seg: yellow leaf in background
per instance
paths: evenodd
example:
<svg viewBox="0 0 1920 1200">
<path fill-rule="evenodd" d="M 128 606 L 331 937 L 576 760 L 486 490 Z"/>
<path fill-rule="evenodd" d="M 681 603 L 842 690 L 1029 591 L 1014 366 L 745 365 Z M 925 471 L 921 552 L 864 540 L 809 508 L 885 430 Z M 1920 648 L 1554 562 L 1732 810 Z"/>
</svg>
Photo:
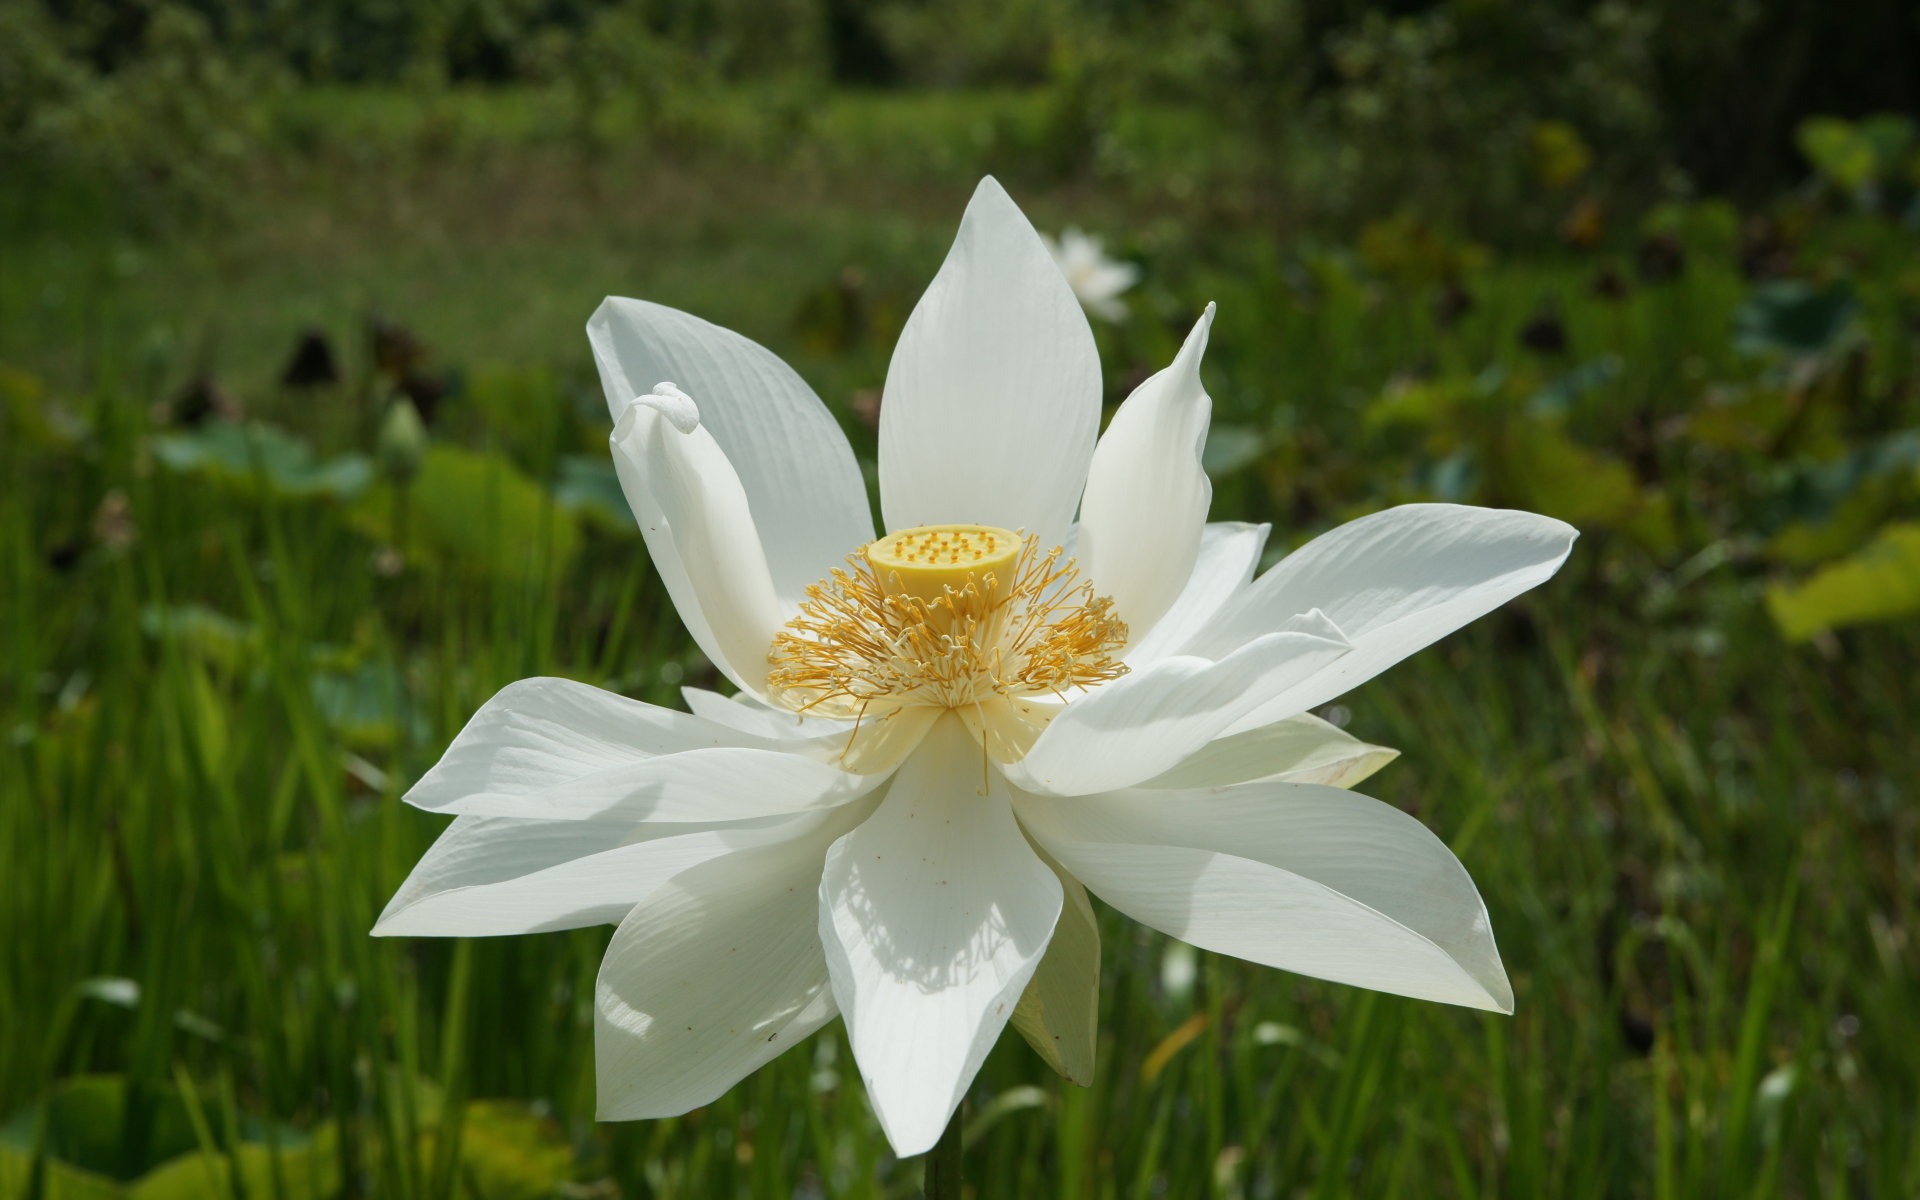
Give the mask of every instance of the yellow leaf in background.
<svg viewBox="0 0 1920 1200">
<path fill-rule="evenodd" d="M 1535 179 L 1545 187 L 1556 190 L 1566 187 L 1586 174 L 1593 162 L 1593 152 L 1576 128 L 1562 121 L 1549 120 L 1537 123 L 1530 133 L 1529 144 L 1533 159 L 1532 166 Z"/>
<path fill-rule="evenodd" d="M 322 1135 L 300 1146 L 277 1148 L 261 1144 L 240 1144 L 225 1152 L 196 1151 L 158 1166 L 127 1189 L 128 1200 L 197 1200 L 201 1197 L 235 1195 L 276 1197 L 280 1200 L 328 1200 L 340 1192 L 340 1158 L 330 1127 Z"/>
<path fill-rule="evenodd" d="M 1890 476 L 1866 481 L 1841 501 L 1825 519 L 1796 521 L 1784 527 L 1767 542 L 1764 554 L 1775 561 L 1794 566 L 1807 567 L 1831 560 L 1858 548 L 1870 539 L 1903 490 L 1904 480 Z"/>
<path fill-rule="evenodd" d="M 1851 625 L 1920 616 L 1920 522 L 1895 522 L 1884 527 L 1871 543 L 1852 555 L 1823 568 L 1797 584 L 1776 584 L 1767 589 L 1767 607 L 1776 622 L 1790 640 L 1804 640 L 1826 631 Z"/>
<path fill-rule="evenodd" d="M 461 1195 L 480 1200 L 543 1200 L 558 1193 L 572 1178 L 572 1151 L 560 1127 L 551 1119 L 538 1116 L 525 1104 L 501 1099 L 470 1102 L 463 1111 L 458 1173 L 463 1185 Z M 439 1135 L 429 1131 L 422 1138 L 430 1139 Z"/>
<path fill-rule="evenodd" d="M 110 1178 L 49 1158 L 40 1161 L 40 1190 L 36 1193 L 30 1188 L 36 1166 L 32 1154 L 0 1144 L 0 1196 L 26 1196 L 36 1194 L 47 1200 L 115 1200 L 122 1195 L 120 1187 Z"/>
</svg>

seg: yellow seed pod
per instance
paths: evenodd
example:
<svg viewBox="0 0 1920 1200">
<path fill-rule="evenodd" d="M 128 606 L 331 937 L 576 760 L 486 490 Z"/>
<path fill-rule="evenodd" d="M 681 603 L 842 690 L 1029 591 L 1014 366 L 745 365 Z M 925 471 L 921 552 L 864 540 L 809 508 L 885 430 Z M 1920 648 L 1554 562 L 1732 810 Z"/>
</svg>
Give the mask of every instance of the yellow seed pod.
<svg viewBox="0 0 1920 1200">
<path fill-rule="evenodd" d="M 1006 529 L 980 525 L 954 524 L 916 527 L 892 533 L 868 545 L 865 555 L 886 591 L 912 595 L 931 602 L 941 598 L 949 588 L 958 593 L 971 581 L 982 599 L 998 600 L 1010 583 L 1023 546 L 1023 537 Z"/>
</svg>

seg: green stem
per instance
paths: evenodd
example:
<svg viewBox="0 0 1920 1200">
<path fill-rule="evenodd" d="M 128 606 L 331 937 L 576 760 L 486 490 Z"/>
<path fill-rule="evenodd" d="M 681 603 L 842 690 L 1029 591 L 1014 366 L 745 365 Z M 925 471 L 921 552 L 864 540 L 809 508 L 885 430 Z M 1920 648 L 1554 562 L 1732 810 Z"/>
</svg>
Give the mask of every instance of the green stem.
<svg viewBox="0 0 1920 1200">
<path fill-rule="evenodd" d="M 962 1113 L 957 1107 L 937 1143 L 924 1157 L 923 1194 L 925 1200 L 961 1200 L 962 1194 Z"/>
</svg>

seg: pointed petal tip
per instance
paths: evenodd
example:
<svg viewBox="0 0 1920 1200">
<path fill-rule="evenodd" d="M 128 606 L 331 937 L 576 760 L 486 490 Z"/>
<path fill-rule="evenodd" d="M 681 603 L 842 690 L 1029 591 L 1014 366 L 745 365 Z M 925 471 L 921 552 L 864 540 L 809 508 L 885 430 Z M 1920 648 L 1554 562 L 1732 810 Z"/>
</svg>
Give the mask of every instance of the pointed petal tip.
<svg viewBox="0 0 1920 1200">
<path fill-rule="evenodd" d="M 1210 301 L 1189 332 L 1169 369 L 1183 367 L 1197 377 L 1201 361 L 1209 344 L 1211 327 L 1215 318 L 1216 306 Z M 1205 430 L 1201 430 L 1203 442 Z"/>
<path fill-rule="evenodd" d="M 590 315 L 585 327 L 591 337 L 593 331 L 606 325 L 608 321 L 608 313 L 611 306 L 623 298 L 609 295 L 603 298 Z"/>
<path fill-rule="evenodd" d="M 1484 978 L 1470 972 L 1469 977 L 1479 995 L 1473 999 L 1461 1001 L 1464 1005 L 1478 1010 L 1511 1017 L 1515 1010 L 1515 1000 L 1511 984 L 1502 966 L 1497 962 L 1493 965 L 1490 977 Z"/>
<path fill-rule="evenodd" d="M 904 1159 L 925 1155 L 931 1151 L 944 1131 L 951 1112 L 936 1124 L 920 1116 L 890 1121 L 879 1103 L 874 1103 L 874 1110 L 883 1132 L 898 1158 Z M 873 1094 L 869 1085 L 869 1095 Z"/>
</svg>

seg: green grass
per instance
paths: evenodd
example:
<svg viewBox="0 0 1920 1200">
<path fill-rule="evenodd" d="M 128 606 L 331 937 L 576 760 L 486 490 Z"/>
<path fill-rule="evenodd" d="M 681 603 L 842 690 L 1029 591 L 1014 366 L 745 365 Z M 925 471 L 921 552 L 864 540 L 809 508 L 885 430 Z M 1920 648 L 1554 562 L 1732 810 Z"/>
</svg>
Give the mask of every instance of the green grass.
<svg viewBox="0 0 1920 1200">
<path fill-rule="evenodd" d="M 467 383 L 444 404 L 435 441 L 490 452 L 542 484 L 605 438 L 580 326 L 604 293 L 675 302 L 758 337 L 801 365 L 870 460 L 875 440 L 849 402 L 883 377 L 891 330 L 939 259 L 973 174 L 1000 164 L 965 151 L 954 101 L 897 111 L 872 98 L 824 121 L 831 135 L 784 166 L 749 157 L 591 161 L 527 140 L 346 175 L 330 149 L 272 164 L 226 218 L 154 228 L 110 204 L 86 213 L 50 183 L 26 185 L 0 291 L 0 359 L 39 379 L 81 432 L 30 431 L 17 401 L 0 440 L 0 738 L 0 1123 L 0 1195 L 98 1195 L 70 1164 L 123 1179 L 196 1153 L 138 1195 L 546 1196 L 563 1177 L 583 1196 L 911 1196 L 920 1173 L 888 1154 L 836 1025 L 687 1118 L 616 1126 L 592 1122 L 591 986 L 608 930 L 465 942 L 372 940 L 372 919 L 443 823 L 397 800 L 494 689 L 529 674 L 568 675 L 670 705 L 683 682 L 711 683 L 631 533 L 583 520 L 564 560 L 541 535 L 507 567 L 442 541 L 421 515 L 394 559 L 385 484 L 355 502 L 276 496 L 246 478 L 176 472 L 160 457 L 161 401 L 200 365 L 328 456 L 369 449 L 373 416 L 356 383 L 294 397 L 271 382 L 301 325 L 328 328 L 361 378 L 360 321 L 375 309 L 412 326 Z M 1522 399 L 1581 362 L 1617 355 L 1616 371 L 1572 403 L 1570 436 L 1672 501 L 1671 538 L 1593 526 L 1554 582 L 1340 701 L 1353 732 L 1405 752 L 1364 790 L 1415 812 L 1457 850 L 1485 896 L 1518 999 L 1511 1019 L 1378 996 L 1184 950 L 1106 912 L 1100 1076 L 1089 1090 L 1055 1080 L 1017 1038 L 1002 1039 L 971 1094 L 967 1175 L 978 1197 L 1895 1196 L 1919 1192 L 1920 820 L 1910 785 L 1920 642 L 1911 620 L 1789 646 L 1763 608 L 1768 481 L 1870 434 L 1917 424 L 1896 270 L 1912 234 L 1837 223 L 1803 252 L 1811 271 L 1852 263 L 1873 351 L 1864 389 L 1892 406 L 1861 429 L 1842 400 L 1799 441 L 1756 459 L 1677 435 L 1635 440 L 1764 375 L 1730 348 L 1743 283 L 1726 252 L 1699 249 L 1684 278 L 1611 305 L 1586 288 L 1604 253 L 1510 255 L 1473 278 L 1477 307 L 1451 331 L 1430 317 L 1431 288 L 1360 269 L 1265 227 L 1212 225 L 1205 204 L 1048 178 L 1016 159 L 1015 190 L 1045 228 L 1074 220 L 1113 232 L 1149 269 L 1133 322 L 1100 332 L 1111 392 L 1165 357 L 1205 299 L 1222 303 L 1207 372 L 1220 424 L 1249 432 L 1255 449 L 1217 482 L 1215 517 L 1272 520 L 1289 546 L 1344 516 L 1435 491 L 1433 461 L 1471 441 L 1487 495 L 1509 412 L 1485 436 L 1452 418 L 1408 443 L 1371 432 L 1364 415 L 1394 377 L 1465 381 L 1500 363 Z M 1519 350 L 1513 332 L 1545 299 L 1562 307 L 1574 350 L 1561 360 Z M 845 264 L 863 267 L 862 317 L 849 326 L 808 314 Z M 855 170 L 836 146 L 943 145 L 947 161 Z M 1019 128 L 1019 105 L 995 100 L 981 119 Z"/>
</svg>

